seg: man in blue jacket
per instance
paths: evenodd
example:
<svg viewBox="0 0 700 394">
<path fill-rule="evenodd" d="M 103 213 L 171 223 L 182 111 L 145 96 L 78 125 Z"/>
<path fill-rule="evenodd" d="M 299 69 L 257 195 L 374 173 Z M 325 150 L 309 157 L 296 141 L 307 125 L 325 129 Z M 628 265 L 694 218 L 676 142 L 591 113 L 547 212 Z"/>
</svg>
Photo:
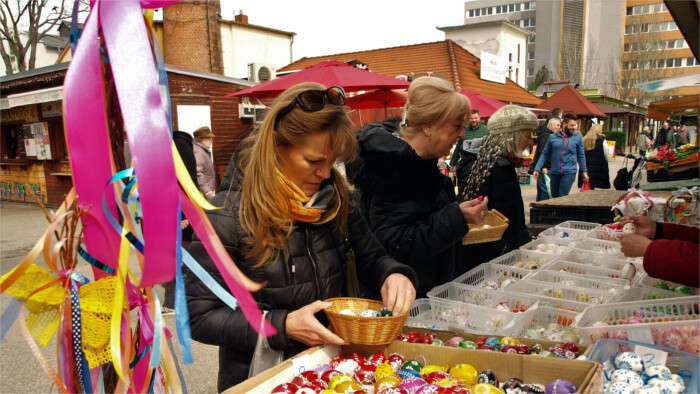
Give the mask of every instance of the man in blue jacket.
<svg viewBox="0 0 700 394">
<path fill-rule="evenodd" d="M 565 114 L 563 121 L 564 126 L 563 130 L 551 135 L 538 161 L 532 176 L 537 179 L 546 161 L 551 158 L 551 167 L 549 171 L 551 193 L 553 198 L 568 195 L 577 173 L 577 164 L 585 182 L 589 180 L 587 172 L 582 136 L 577 130 L 577 117 L 573 114 Z"/>
</svg>

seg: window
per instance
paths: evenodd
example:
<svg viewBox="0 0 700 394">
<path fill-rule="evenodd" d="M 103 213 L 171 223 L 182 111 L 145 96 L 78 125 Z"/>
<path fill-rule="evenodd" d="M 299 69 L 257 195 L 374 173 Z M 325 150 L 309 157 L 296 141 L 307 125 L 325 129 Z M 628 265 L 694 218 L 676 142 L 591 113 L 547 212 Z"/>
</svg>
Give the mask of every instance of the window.
<svg viewBox="0 0 700 394">
<path fill-rule="evenodd" d="M 512 53 L 509 53 L 509 62 L 512 62 Z"/>
<path fill-rule="evenodd" d="M 531 26 L 529 24 L 529 19 L 525 19 L 524 21 L 523 19 L 523 27 L 527 27 Z"/>
<path fill-rule="evenodd" d="M 535 52 L 533 51 L 529 51 L 528 54 L 528 60 L 533 60 L 535 55 Z"/>
<path fill-rule="evenodd" d="M 673 67 L 674 63 L 674 59 L 667 59 L 666 62 L 666 67 L 669 68 Z"/>
<path fill-rule="evenodd" d="M 531 26 L 535 26 L 536 22 L 536 18 L 531 18 L 530 23 Z"/>
<path fill-rule="evenodd" d="M 492 15 L 493 11 L 493 7 L 488 7 L 487 9 L 488 11 L 488 15 Z"/>
<path fill-rule="evenodd" d="M 519 43 L 517 46 L 517 62 L 520 63 L 520 56 L 521 50 L 521 46 Z"/>
<path fill-rule="evenodd" d="M 521 5 L 522 4 L 519 3 L 515 4 L 515 9 L 516 11 L 520 11 L 521 9 Z"/>
<path fill-rule="evenodd" d="M 643 5 L 642 8 L 642 14 L 649 14 L 650 12 L 650 5 Z"/>
<path fill-rule="evenodd" d="M 633 25 L 626 25 L 625 28 L 625 34 L 627 35 L 631 34 L 633 29 Z"/>
<path fill-rule="evenodd" d="M 686 58 L 686 66 L 693 66 L 697 64 L 694 57 L 690 57 Z"/>
<path fill-rule="evenodd" d="M 629 52 L 630 50 L 630 44 L 625 43 L 624 46 L 624 50 L 622 51 L 626 52 Z"/>
<path fill-rule="evenodd" d="M 624 61 L 623 64 L 623 70 L 629 70 L 630 66 L 630 62 L 626 61 Z"/>
<path fill-rule="evenodd" d="M 475 16 L 478 17 L 480 16 L 480 11 L 481 11 L 480 9 L 476 9 L 475 12 Z"/>
<path fill-rule="evenodd" d="M 530 42 L 533 43 L 535 42 L 535 34 L 533 34 L 530 36 L 531 38 Z"/>
<path fill-rule="evenodd" d="M 536 8 L 536 2 L 530 2 L 530 9 L 535 10 Z"/>
<path fill-rule="evenodd" d="M 469 10 L 469 17 L 474 17 L 474 10 Z"/>
<path fill-rule="evenodd" d="M 501 6 L 499 5 L 500 6 L 496 6 L 496 14 L 500 14 L 501 12 Z"/>
<path fill-rule="evenodd" d="M 676 58 L 675 60 L 674 58 L 674 66 L 677 67 L 682 67 L 682 60 L 684 59 L 680 58 Z"/>
<path fill-rule="evenodd" d="M 514 12 L 515 8 L 515 4 L 510 4 L 508 7 L 508 11 L 510 12 Z"/>
<path fill-rule="evenodd" d="M 515 81 L 517 85 L 519 82 L 519 68 L 516 68 L 515 77 Z"/>
<path fill-rule="evenodd" d="M 534 68 L 528 68 L 527 74 L 528 72 L 528 77 L 533 77 L 534 75 Z"/>
<path fill-rule="evenodd" d="M 530 8 L 530 3 L 528 2 L 524 3 L 523 6 L 524 10 L 529 10 Z"/>
<path fill-rule="evenodd" d="M 687 48 L 688 46 L 685 40 L 676 40 L 676 48 Z"/>
<path fill-rule="evenodd" d="M 627 7 L 626 10 L 626 15 L 633 15 L 633 7 Z"/>
</svg>

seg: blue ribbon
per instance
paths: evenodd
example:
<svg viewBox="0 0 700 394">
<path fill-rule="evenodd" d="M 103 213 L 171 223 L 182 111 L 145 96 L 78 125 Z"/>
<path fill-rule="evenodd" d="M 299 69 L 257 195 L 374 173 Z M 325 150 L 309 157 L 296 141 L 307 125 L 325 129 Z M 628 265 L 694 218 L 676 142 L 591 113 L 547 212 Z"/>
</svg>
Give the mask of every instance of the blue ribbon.
<svg viewBox="0 0 700 394">
<path fill-rule="evenodd" d="M 69 275 L 71 286 L 71 311 L 72 329 L 73 351 L 76 367 L 82 391 L 87 394 L 91 394 L 93 389 L 91 382 L 90 370 L 82 348 L 81 316 L 79 294 L 79 286 L 88 282 L 86 278 L 79 273 L 74 271 Z"/>
<path fill-rule="evenodd" d="M 220 299 L 232 309 L 234 310 L 238 308 L 237 300 L 214 279 L 185 249 L 182 249 L 183 255 L 183 261 L 188 268 Z"/>
<path fill-rule="evenodd" d="M 157 292 L 153 290 L 154 303 L 155 305 L 153 338 L 152 349 L 149 361 L 149 367 L 156 368 L 160 362 L 161 350 L 161 340 L 163 332 L 163 322 L 161 314 L 161 304 Z"/>
<path fill-rule="evenodd" d="M 183 249 L 181 245 L 182 230 L 179 226 L 177 236 L 176 258 L 175 297 L 174 305 L 175 307 L 175 318 L 178 340 L 184 363 L 189 364 L 193 363 L 191 344 L 191 329 L 189 323 L 189 317 L 186 299 L 186 295 L 182 270 L 182 251 Z M 179 205 L 178 214 L 179 218 L 178 222 L 182 222 L 182 212 Z"/>
<path fill-rule="evenodd" d="M 21 299 L 13 297 L 5 310 L 0 317 L 0 342 L 4 339 L 12 325 L 14 324 L 18 317 L 22 306 L 24 301 Z"/>
<path fill-rule="evenodd" d="M 175 363 L 175 366 L 182 386 L 182 390 L 183 394 L 188 392 L 186 385 L 185 379 L 180 366 L 177 359 L 173 345 L 171 339 L 167 339 L 168 344 L 171 354 L 173 354 L 173 358 Z M 188 327 L 189 329 L 189 324 Z"/>
<path fill-rule="evenodd" d="M 72 13 L 71 28 L 70 32 L 69 41 L 71 49 L 71 54 L 73 54 L 77 45 L 77 42 L 82 32 L 82 29 L 79 29 L 78 21 L 79 13 L 80 0 L 74 0 L 73 8 Z"/>
<path fill-rule="evenodd" d="M 148 351 L 151 347 L 151 346 L 149 343 L 144 349 L 129 365 L 130 369 L 133 369 L 138 362 L 146 355 Z"/>
<path fill-rule="evenodd" d="M 86 251 L 79 245 L 77 249 L 79 255 L 86 261 L 92 265 L 96 267 L 109 274 L 114 274 L 115 269 L 101 262 L 95 258 Z"/>
</svg>

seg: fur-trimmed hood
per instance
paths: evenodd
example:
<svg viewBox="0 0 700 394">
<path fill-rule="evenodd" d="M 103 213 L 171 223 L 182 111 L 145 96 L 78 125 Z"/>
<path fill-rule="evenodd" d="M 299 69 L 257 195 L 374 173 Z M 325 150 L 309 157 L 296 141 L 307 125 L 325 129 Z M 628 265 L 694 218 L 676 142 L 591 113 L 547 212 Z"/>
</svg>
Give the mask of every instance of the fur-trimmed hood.
<svg viewBox="0 0 700 394">
<path fill-rule="evenodd" d="M 347 175 L 351 182 L 364 193 L 373 193 L 394 195 L 431 196 L 439 193 L 443 176 L 437 167 L 437 159 L 424 160 L 415 152 L 411 146 L 397 135 L 398 123 L 393 121 L 369 124 L 358 133 L 359 156 L 355 161 L 347 165 Z"/>
</svg>

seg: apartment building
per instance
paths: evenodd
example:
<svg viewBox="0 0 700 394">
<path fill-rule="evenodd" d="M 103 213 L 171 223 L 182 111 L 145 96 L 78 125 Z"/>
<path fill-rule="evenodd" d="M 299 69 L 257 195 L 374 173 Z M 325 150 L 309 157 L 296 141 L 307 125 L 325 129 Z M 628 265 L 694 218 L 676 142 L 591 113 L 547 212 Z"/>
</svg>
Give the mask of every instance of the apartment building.
<svg viewBox="0 0 700 394">
<path fill-rule="evenodd" d="M 478 0 L 476 1 L 465 2 L 465 25 L 475 25 L 490 22 L 508 21 L 530 33 L 527 37 L 524 52 L 525 62 L 523 83 L 518 83 L 526 87 L 531 83 L 537 70 L 535 65 L 536 13 L 537 1 L 507 0 L 498 1 L 488 0 Z"/>
</svg>

